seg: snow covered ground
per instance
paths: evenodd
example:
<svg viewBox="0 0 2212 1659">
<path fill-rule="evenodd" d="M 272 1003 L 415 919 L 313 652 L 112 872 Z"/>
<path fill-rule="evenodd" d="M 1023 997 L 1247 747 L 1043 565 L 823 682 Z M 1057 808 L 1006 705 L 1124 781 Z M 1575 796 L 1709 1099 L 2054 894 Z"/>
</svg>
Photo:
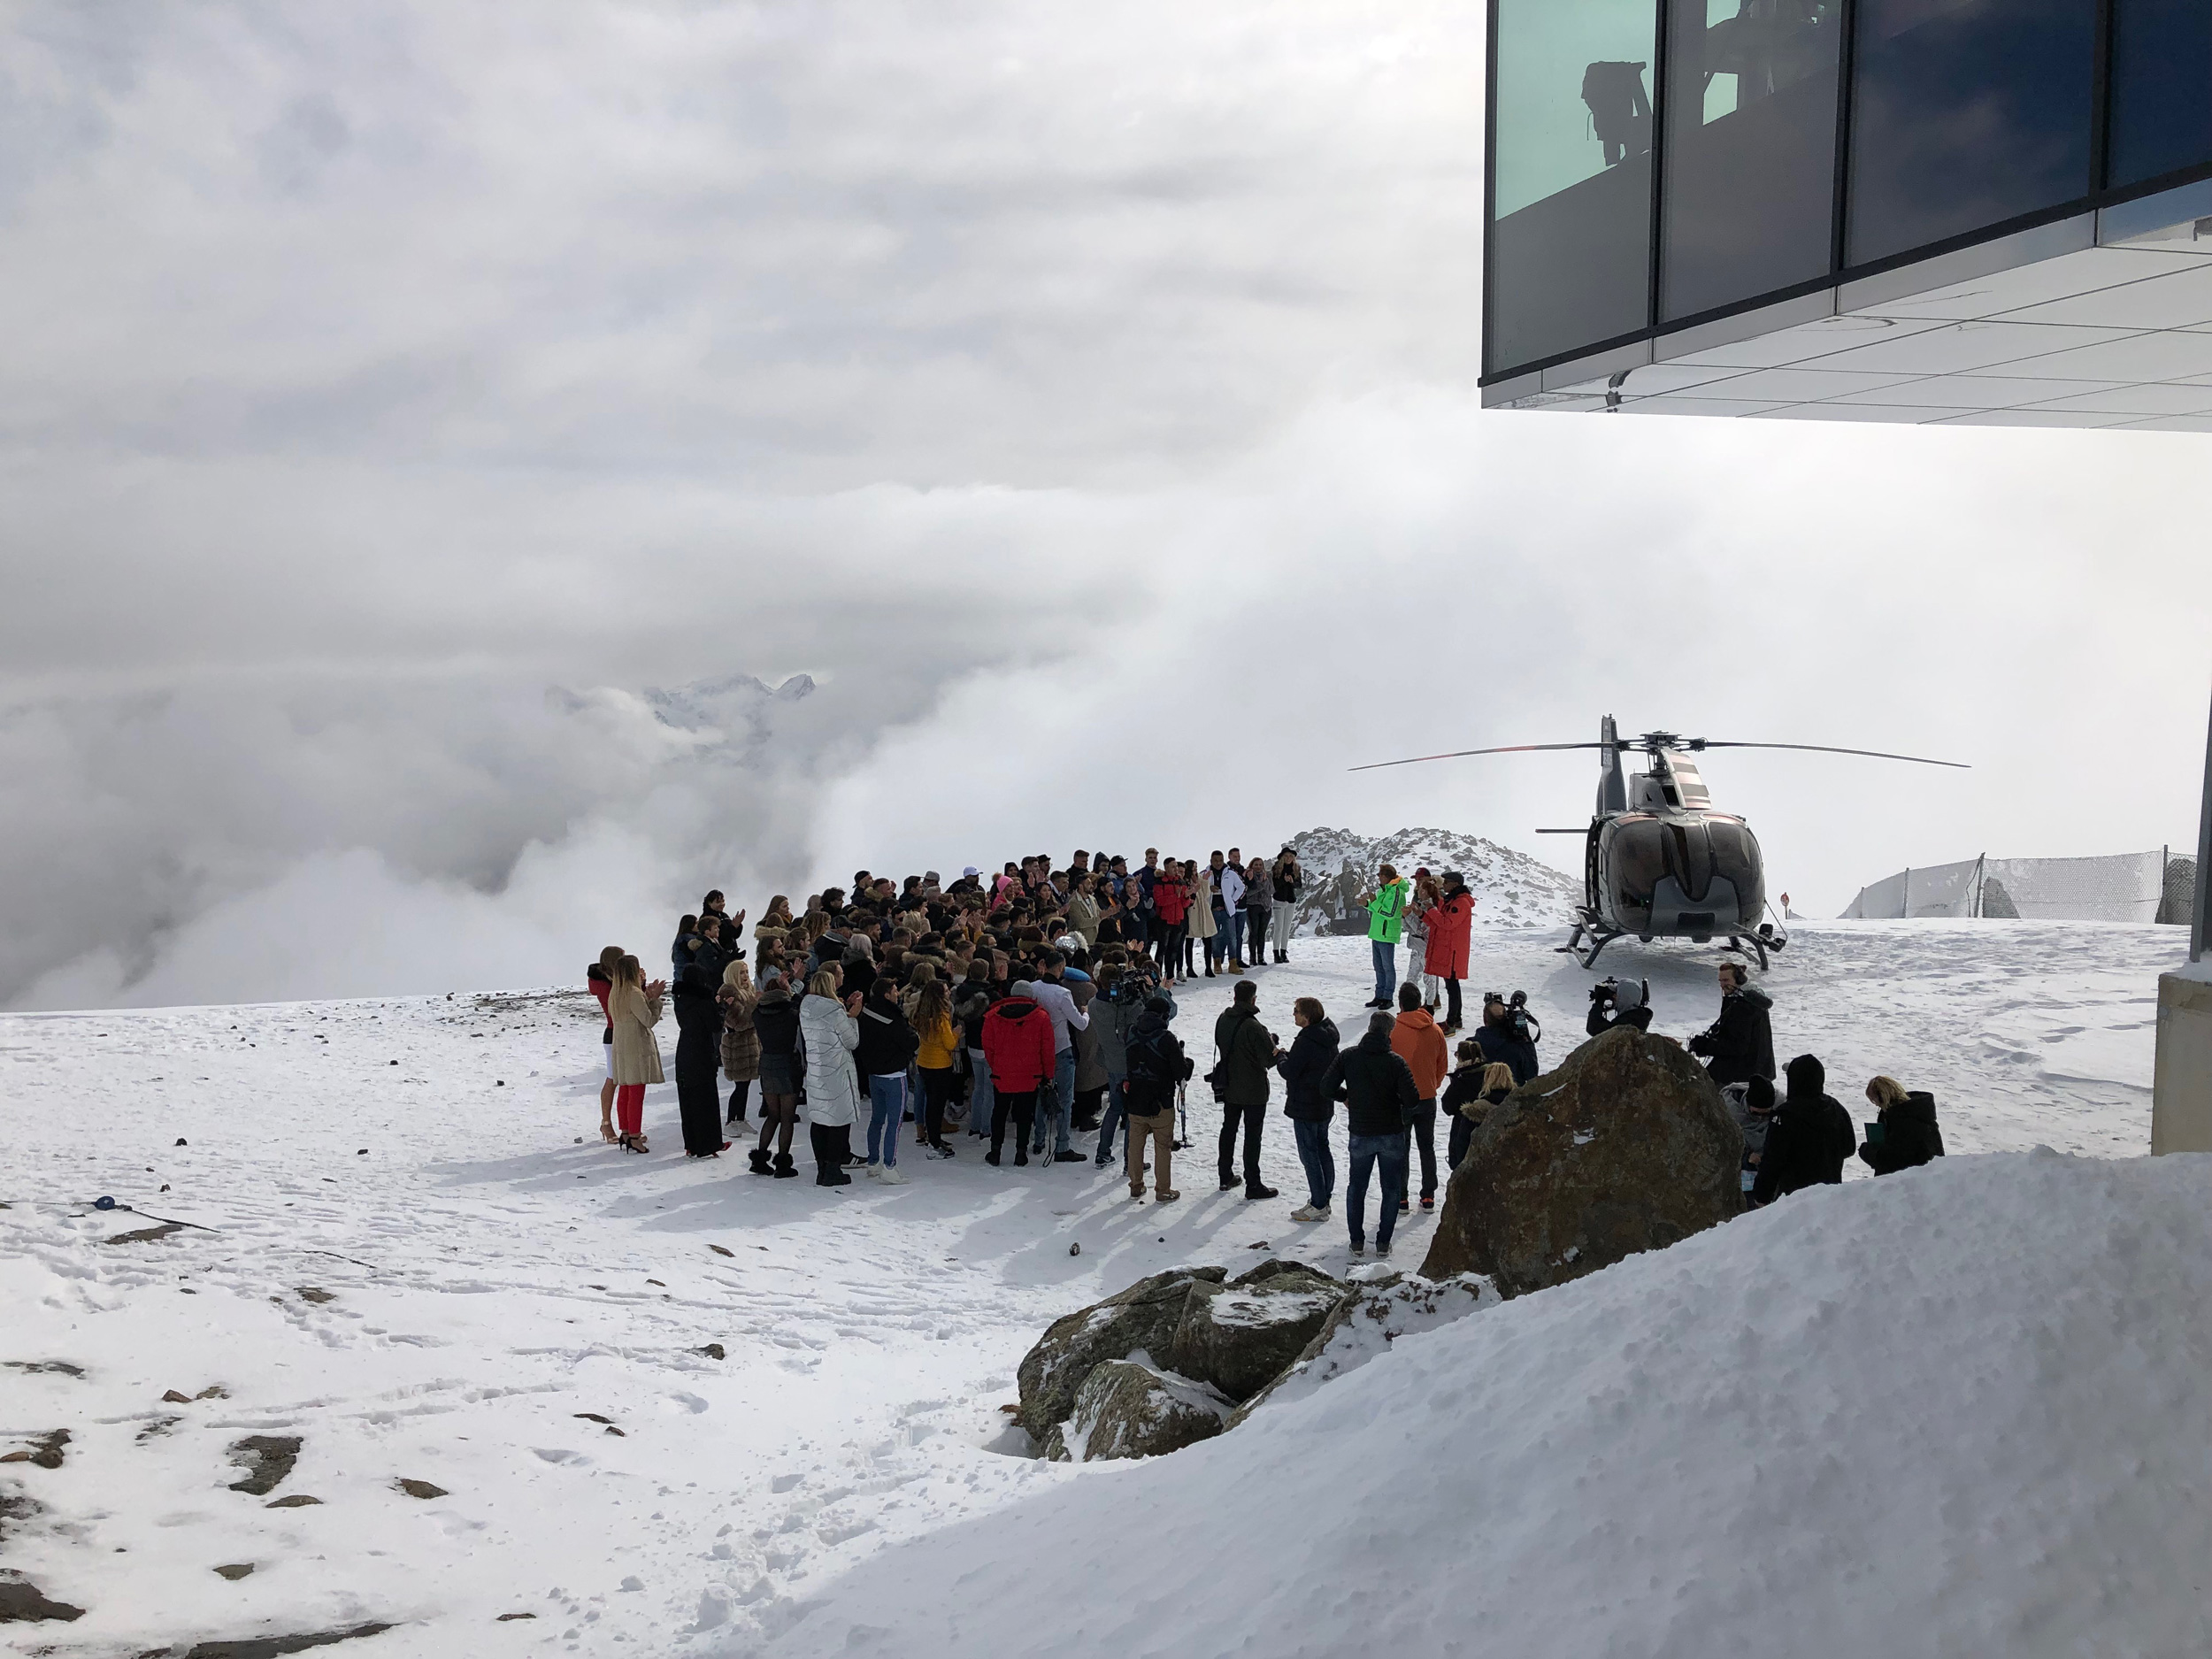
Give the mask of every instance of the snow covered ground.
<svg viewBox="0 0 2212 1659">
<path fill-rule="evenodd" d="M 1299 1179 L 1286 1125 L 1270 1117 L 1270 1203 L 1211 1191 L 1212 1110 L 1194 1108 L 1182 1204 L 1137 1206 L 1091 1164 L 990 1171 L 971 1148 L 895 1189 L 759 1180 L 740 1161 L 623 1156 L 597 1141 L 598 1018 L 581 998 L 460 995 L 404 1001 L 0 1017 L 6 1144 L 0 1180 L 0 1450 L 66 1428 L 60 1467 L 0 1467 L 0 1566 L 85 1615 L 9 1631 L 58 1655 L 135 1655 L 214 1640 L 389 1625 L 361 1654 L 816 1652 L 1212 1652 L 1337 1653 L 1356 1645 L 1317 1612 L 1334 1560 L 1338 1614 L 1438 1653 L 1463 1634 L 1497 1652 L 1747 1653 L 1756 1585 L 1832 1574 L 1759 1652 L 2191 1652 L 2203 1645 L 2205 1171 L 2196 1159 L 2113 1167 L 2044 1157 L 1972 1162 L 1810 1197 L 1664 1254 L 1452 1325 L 1204 1448 L 1122 1470 L 1040 1465 L 1001 1415 L 1018 1358 L 1053 1317 L 1166 1265 L 1292 1255 L 1343 1271 L 1343 1228 L 1290 1225 Z M 1808 923 L 1770 976 L 1778 1053 L 1819 1052 L 1846 1102 L 1876 1070 L 1935 1090 L 1954 1154 L 2034 1148 L 2126 1158 L 2146 1148 L 2155 974 L 2179 958 L 2177 930 L 2051 923 Z M 1481 935 L 1474 990 L 1527 988 L 1555 1058 L 1578 1041 L 1588 980 L 1541 933 Z M 1327 939 L 1260 974 L 1263 1014 L 1287 1035 L 1292 997 L 1316 994 L 1348 1025 L 1366 995 L 1364 941 Z M 1651 977 L 1661 1031 L 1684 1035 L 1710 1018 L 1712 952 L 1614 947 L 1603 968 Z M 250 1435 L 300 1437 L 296 1467 L 265 1495 L 241 1494 L 227 1448 Z M 1328 1484 L 1393 1447 L 1466 1451 L 1385 1491 Z M 1266 1509 L 1294 1554 L 1203 1556 L 1196 1533 Z M 1400 1536 L 1447 1539 L 1422 1601 L 1387 1557 Z M 1230 980 L 1187 994 L 1181 1026 L 1202 1057 Z M 1940 1614 L 1917 1638 L 1873 1619 L 1893 1594 Z M 1309 1457 L 1314 1437 L 1381 1418 L 1382 1436 Z M 657 1145 L 675 1148 L 672 1087 L 648 1098 Z M 1187 1588 L 1203 1562 L 1265 1581 Z M 2118 1423 L 2083 1438 L 2096 1387 Z"/>
</svg>

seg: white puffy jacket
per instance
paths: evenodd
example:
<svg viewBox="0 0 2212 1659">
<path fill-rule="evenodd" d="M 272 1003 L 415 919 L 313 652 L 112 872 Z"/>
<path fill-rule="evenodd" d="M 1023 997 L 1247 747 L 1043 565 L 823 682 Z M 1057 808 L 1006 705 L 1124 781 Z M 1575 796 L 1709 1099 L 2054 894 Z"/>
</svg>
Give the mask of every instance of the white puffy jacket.
<svg viewBox="0 0 2212 1659">
<path fill-rule="evenodd" d="M 857 1025 L 835 997 L 809 995 L 800 1003 L 800 1025 L 806 1052 L 806 1115 L 809 1122 L 832 1127 L 855 1124 L 859 1112 L 859 1094 L 852 1056 L 860 1041 Z"/>
</svg>

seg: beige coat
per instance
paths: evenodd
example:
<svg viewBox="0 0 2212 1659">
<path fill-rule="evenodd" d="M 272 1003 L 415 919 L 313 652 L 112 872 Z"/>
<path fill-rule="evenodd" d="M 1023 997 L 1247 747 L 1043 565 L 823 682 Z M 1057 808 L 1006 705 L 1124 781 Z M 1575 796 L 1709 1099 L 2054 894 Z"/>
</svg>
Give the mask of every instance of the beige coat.
<svg viewBox="0 0 2212 1659">
<path fill-rule="evenodd" d="M 640 987 L 618 984 L 609 998 L 609 1014 L 614 1033 L 614 1077 L 618 1085 L 660 1084 L 665 1081 L 657 1042 L 653 1032 L 662 1015 L 662 999 L 647 996 Z"/>
<path fill-rule="evenodd" d="M 1188 882 L 1192 895 L 1187 922 L 1191 938 L 1202 941 L 1212 938 L 1217 931 L 1211 910 L 1213 887 L 1210 868 L 1202 867 Z"/>
</svg>

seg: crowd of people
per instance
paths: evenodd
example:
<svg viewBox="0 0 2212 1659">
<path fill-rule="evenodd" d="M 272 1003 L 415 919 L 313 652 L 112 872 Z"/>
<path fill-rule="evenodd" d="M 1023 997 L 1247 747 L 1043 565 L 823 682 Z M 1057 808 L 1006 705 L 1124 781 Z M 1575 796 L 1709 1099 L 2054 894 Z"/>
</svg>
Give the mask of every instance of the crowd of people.
<svg viewBox="0 0 2212 1659">
<path fill-rule="evenodd" d="M 803 1116 L 816 1185 L 905 1184 L 899 1154 L 949 1160 L 964 1137 L 991 1166 L 1030 1164 L 1120 1165 L 1132 1201 L 1178 1202 L 1173 1155 L 1187 1148 L 1190 1084 L 1196 1080 L 1221 1110 L 1217 1149 L 1220 1191 L 1272 1200 L 1260 1164 L 1267 1108 L 1278 1080 L 1308 1188 L 1294 1220 L 1330 1221 L 1338 1188 L 1333 1118 L 1346 1108 L 1345 1216 L 1353 1255 L 1367 1253 L 1366 1195 L 1379 1187 L 1373 1251 L 1388 1256 L 1397 1217 L 1434 1208 L 1440 1180 L 1436 1127 L 1445 1122 L 1444 1175 L 1462 1163 L 1486 1114 L 1539 1073 L 1541 1029 L 1523 993 L 1485 993 L 1476 1030 L 1461 1037 L 1475 898 L 1458 872 L 1380 869 L 1364 899 L 1375 979 L 1363 1025 L 1349 1044 L 1318 998 L 1297 998 L 1288 1046 L 1260 1019 L 1255 973 L 1288 962 L 1304 873 L 1288 846 L 1270 860 L 1217 850 L 1206 860 L 1146 856 L 1020 859 L 988 879 L 972 865 L 948 885 L 933 871 L 897 881 L 864 872 L 795 906 L 780 894 L 753 926 L 715 890 L 677 926 L 668 979 L 649 979 L 638 956 L 610 946 L 587 974 L 605 1016 L 601 1135 L 610 1144 L 644 1154 L 643 1093 L 665 1079 L 656 1028 L 672 1008 L 679 1033 L 672 1064 L 686 1156 L 716 1158 L 743 1133 L 752 1173 L 795 1179 L 794 1142 Z M 1720 965 L 1720 1014 L 1685 1046 L 1703 1060 L 1744 1134 L 1747 1207 L 1840 1176 L 1852 1150 L 1880 1174 L 1942 1156 L 1932 1098 L 1880 1076 L 1866 1090 L 1878 1112 L 1863 1143 L 1812 1055 L 1791 1060 L 1778 1099 L 1769 999 L 1732 960 Z M 1220 974 L 1239 979 L 1212 1032 L 1214 1064 L 1202 1078 L 1175 1027 L 1177 986 Z M 1593 989 L 1586 1034 L 1653 1023 L 1647 985 L 1609 979 Z"/>
</svg>

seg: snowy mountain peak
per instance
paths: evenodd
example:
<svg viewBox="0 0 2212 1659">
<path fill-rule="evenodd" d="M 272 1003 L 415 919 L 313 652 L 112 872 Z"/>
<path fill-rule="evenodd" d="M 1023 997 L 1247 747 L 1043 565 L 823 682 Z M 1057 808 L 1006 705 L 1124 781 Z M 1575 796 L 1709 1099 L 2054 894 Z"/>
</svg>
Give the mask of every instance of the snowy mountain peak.
<svg viewBox="0 0 2212 1659">
<path fill-rule="evenodd" d="M 1478 926 L 1544 926 L 1568 924 L 1583 896 L 1578 880 L 1528 856 L 1481 837 L 1432 828 L 1407 828 L 1379 838 L 1363 838 L 1350 830 L 1316 827 L 1292 838 L 1309 881 L 1300 918 L 1302 932 L 1364 932 L 1364 915 L 1359 905 L 1380 863 L 1390 863 L 1405 877 L 1424 865 L 1437 875 L 1448 869 L 1459 872 L 1476 897 Z"/>
</svg>

